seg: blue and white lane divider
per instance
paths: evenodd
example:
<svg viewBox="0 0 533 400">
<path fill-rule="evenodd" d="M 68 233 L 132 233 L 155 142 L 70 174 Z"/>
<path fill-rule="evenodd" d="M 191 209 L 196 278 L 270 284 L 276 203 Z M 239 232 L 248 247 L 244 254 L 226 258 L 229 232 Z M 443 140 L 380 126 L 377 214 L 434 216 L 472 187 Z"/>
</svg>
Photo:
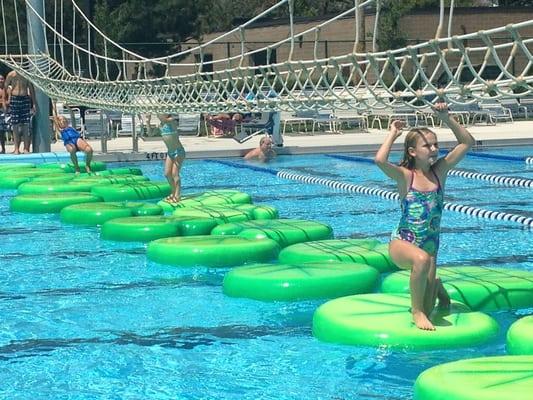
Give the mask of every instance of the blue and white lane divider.
<svg viewBox="0 0 533 400">
<path fill-rule="evenodd" d="M 371 188 L 359 185 L 306 175 L 295 173 L 288 171 L 237 163 L 233 162 L 217 160 L 205 160 L 209 162 L 217 163 L 237 168 L 249 169 L 271 174 L 280 178 L 326 186 L 352 193 L 358 193 L 368 195 L 376 196 L 390 200 L 399 201 L 399 196 L 397 193 L 376 188 Z M 533 217 L 527 217 L 520 215 L 488 210 L 470 206 L 446 202 L 445 201 L 443 206 L 445 210 L 453 211 L 480 218 L 492 220 L 508 221 L 518 223 L 533 229 Z"/>
<path fill-rule="evenodd" d="M 472 179 L 481 180 L 504 185 L 518 187 L 533 188 L 533 180 L 525 178 L 518 178 L 502 176 L 486 174 L 479 173 L 466 171 L 462 170 L 450 170 L 447 175 L 456 176 Z"/>
<path fill-rule="evenodd" d="M 461 177 L 471 179 L 487 181 L 493 183 L 517 187 L 533 188 L 533 180 L 525 178 L 518 178 L 495 175 L 485 174 L 454 169 L 449 171 L 447 175 Z M 337 155 L 325 154 L 328 157 L 347 161 L 369 163 L 374 163 L 373 159 L 357 156 L 351 156 Z"/>
<path fill-rule="evenodd" d="M 509 161 L 524 162 L 528 164 L 533 164 L 533 157 L 517 156 L 504 155 L 485 153 L 479 152 L 475 152 L 469 151 L 471 152 L 467 152 L 467 156 L 480 158 L 497 159 L 495 160 Z M 441 150 L 440 153 L 447 153 L 447 150 Z"/>
</svg>

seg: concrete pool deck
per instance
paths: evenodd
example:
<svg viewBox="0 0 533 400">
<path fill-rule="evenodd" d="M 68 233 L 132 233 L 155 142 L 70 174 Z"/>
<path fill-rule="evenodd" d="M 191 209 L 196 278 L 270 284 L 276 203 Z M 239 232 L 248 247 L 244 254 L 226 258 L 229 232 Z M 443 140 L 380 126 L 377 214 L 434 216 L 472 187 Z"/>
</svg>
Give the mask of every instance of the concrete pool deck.
<svg viewBox="0 0 533 400">
<path fill-rule="evenodd" d="M 312 135 L 308 133 L 294 133 L 284 136 L 284 146 L 276 148 L 277 154 L 310 154 L 360 152 L 375 152 L 388 133 L 383 130 L 370 129 L 369 132 L 351 131 L 342 134 L 320 132 Z M 113 161 L 146 161 L 162 159 L 166 152 L 164 144 L 160 139 L 152 138 L 138 141 L 139 152 L 133 152 L 133 141 L 131 137 L 121 137 L 112 139 L 107 142 L 108 153 L 101 153 L 101 141 L 97 139 L 89 141 L 95 152 L 94 160 L 113 162 Z M 483 148 L 501 146 L 508 146 L 533 145 L 533 120 L 510 123 L 505 123 L 489 126 L 480 124 L 467 127 L 477 141 L 477 148 Z M 256 136 L 241 144 L 230 138 L 221 138 L 189 136 L 182 136 L 181 138 L 189 159 L 208 158 L 239 157 L 258 145 L 261 136 Z M 456 143 L 453 134 L 448 128 L 432 128 L 437 134 L 441 148 L 449 148 Z M 58 141 L 51 146 L 51 151 L 62 158 L 67 155 L 62 142 Z M 22 161 L 28 158 L 28 155 L 15 156 L 10 154 L 0 155 L 0 161 Z M 402 149 L 403 135 L 395 145 L 394 149 Z M 13 145 L 7 144 L 6 149 L 7 153 L 13 151 Z M 533 156 L 533 154 L 525 154 L 525 156 Z"/>
</svg>

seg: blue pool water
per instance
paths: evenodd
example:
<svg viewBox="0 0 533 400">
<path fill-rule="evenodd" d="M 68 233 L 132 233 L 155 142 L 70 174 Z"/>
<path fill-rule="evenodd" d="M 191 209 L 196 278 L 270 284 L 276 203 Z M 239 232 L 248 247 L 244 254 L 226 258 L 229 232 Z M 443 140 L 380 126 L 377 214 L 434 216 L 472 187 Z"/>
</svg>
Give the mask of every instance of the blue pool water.
<svg viewBox="0 0 533 400">
<path fill-rule="evenodd" d="M 0 192 L 1 239 L 0 298 L 0 399 L 229 399 L 410 399 L 414 381 L 420 372 L 439 363 L 471 357 L 505 354 L 505 332 L 511 323 L 531 310 L 492 313 L 502 327 L 497 340 L 471 349 L 418 352 L 333 345 L 316 341 L 311 334 L 311 315 L 323 301 L 284 303 L 227 298 L 221 292 L 224 269 L 167 267 L 146 260 L 144 244 L 100 241 L 98 229 L 62 225 L 57 215 L 26 215 L 9 212 L 9 201 L 15 191 Z M 255 203 L 268 203 L 278 208 L 282 217 L 312 219 L 331 224 L 337 237 L 376 237 L 386 242 L 399 216 L 397 203 L 380 198 L 345 193 L 327 187 L 284 180 L 256 171 L 196 160 L 187 162 L 183 171 L 184 193 L 232 187 L 252 194 Z M 533 271 L 533 232 L 518 224 L 478 219 L 454 212 L 444 212 L 440 264 L 498 266 Z M 507 187 L 450 176 L 447 185 L 447 201 L 533 217 L 531 189 Z M 372 187 L 394 190 L 394 185 L 371 164 L 350 162 L 319 156 L 281 156 L 267 166 Z M 533 165 L 467 157 L 459 167 L 480 172 L 533 179 Z M 139 164 L 148 178 L 162 179 L 161 163 Z M 532 156 L 533 148 L 489 150 L 493 153 Z"/>
</svg>

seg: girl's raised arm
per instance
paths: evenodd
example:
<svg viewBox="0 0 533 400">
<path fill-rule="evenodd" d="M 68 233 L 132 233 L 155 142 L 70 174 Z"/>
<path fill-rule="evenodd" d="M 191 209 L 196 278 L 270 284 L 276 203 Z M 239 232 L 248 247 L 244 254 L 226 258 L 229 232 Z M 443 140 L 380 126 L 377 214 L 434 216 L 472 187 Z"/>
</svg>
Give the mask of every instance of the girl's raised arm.
<svg viewBox="0 0 533 400">
<path fill-rule="evenodd" d="M 388 161 L 391 148 L 396 139 L 402 135 L 402 130 L 404 126 L 404 122 L 396 120 L 392 122 L 390 129 L 389 134 L 379 149 L 375 156 L 374 160 L 377 165 L 385 174 L 399 183 L 404 181 L 405 179 L 403 168 Z"/>
<path fill-rule="evenodd" d="M 436 103 L 435 109 L 439 118 L 450 128 L 457 139 L 458 143 L 446 156 L 439 160 L 438 164 L 438 168 L 445 174 L 464 158 L 466 154 L 472 147 L 475 143 L 475 140 L 466 128 L 461 125 L 452 117 L 448 113 L 448 109 L 446 103 Z"/>
</svg>

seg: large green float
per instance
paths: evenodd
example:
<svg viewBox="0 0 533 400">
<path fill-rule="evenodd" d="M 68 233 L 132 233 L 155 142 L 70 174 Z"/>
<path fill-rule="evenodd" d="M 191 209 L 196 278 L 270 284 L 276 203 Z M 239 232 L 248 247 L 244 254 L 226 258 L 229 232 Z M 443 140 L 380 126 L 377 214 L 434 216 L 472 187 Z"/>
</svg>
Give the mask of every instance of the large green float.
<svg viewBox="0 0 533 400">
<path fill-rule="evenodd" d="M 201 193 L 182 196 L 181 202 L 175 203 L 170 203 L 166 201 L 161 201 L 157 204 L 164 208 L 165 212 L 171 212 L 177 209 L 185 207 L 195 207 L 208 206 L 232 204 L 243 204 L 252 203 L 251 195 L 236 190 L 228 189 L 221 189 L 219 190 L 212 190 Z"/>
<path fill-rule="evenodd" d="M 252 238 L 256 239 L 269 238 L 278 242 L 282 248 L 297 243 L 316 240 L 329 239 L 333 237 L 333 232 L 330 226 L 316 221 L 284 219 L 274 219 L 272 220 L 257 220 L 245 222 L 231 223 L 220 225 L 214 228 L 212 232 L 213 235 L 238 235 L 245 238 Z"/>
<path fill-rule="evenodd" d="M 151 215 L 159 215 L 163 213 L 162 208 L 153 203 L 127 202 L 102 202 L 98 203 L 86 203 L 70 205 L 62 209 L 60 213 L 61 221 L 65 223 L 94 226 L 101 225 L 108 220 L 124 217 L 133 217 Z"/>
<path fill-rule="evenodd" d="M 10 209 L 15 212 L 32 213 L 58 213 L 65 207 L 75 204 L 94 202 L 101 202 L 102 199 L 88 192 L 73 192 L 71 193 L 30 194 L 18 195 L 12 198 L 10 202 Z"/>
<path fill-rule="evenodd" d="M 279 252 L 279 247 L 276 241 L 268 239 L 251 239 L 234 236 L 210 235 L 206 236 L 175 237 L 156 240 L 148 244 L 147 255 L 150 260 L 163 264 L 178 266 L 226 267 L 255 262 L 267 262 L 276 258 Z"/>
<path fill-rule="evenodd" d="M 497 356 L 462 360 L 435 366 L 425 371 L 417 378 L 414 388 L 414 400 L 531 400 L 533 396 L 533 356 Z"/>
<path fill-rule="evenodd" d="M 528 315 L 530 316 L 523 317 L 511 325 L 508 331 L 506 340 L 507 344 L 507 350 L 510 354 L 527 355 L 533 355 L 533 315 Z M 533 387 L 532 392 L 533 394 Z"/>
<path fill-rule="evenodd" d="M 521 270 L 491 267 L 467 266 L 459 266 L 455 267 L 437 267 L 437 273 L 451 298 L 465 304 L 473 310 L 491 311 L 500 310 L 508 310 L 533 307 L 533 272 Z M 385 278 L 382 284 L 382 291 L 389 293 L 409 293 L 409 271 L 400 271 L 392 274 Z"/>
<path fill-rule="evenodd" d="M 214 219 L 167 216 L 160 216 L 146 216 L 119 218 L 110 220 L 103 224 L 101 232 L 101 238 L 105 240 L 139 242 L 147 242 L 163 238 L 179 236 L 186 236 L 205 235 L 209 233 L 217 223 Z"/>
<path fill-rule="evenodd" d="M 398 269 L 391 260 L 388 251 L 388 245 L 377 240 L 368 238 L 370 239 L 340 239 L 313 241 L 291 245 L 285 248 L 280 252 L 279 261 L 283 263 L 293 263 L 318 261 L 323 262 L 340 262 L 362 263 L 370 265 L 382 272 L 387 272 L 394 271 Z"/>
<path fill-rule="evenodd" d="M 234 268 L 225 275 L 223 285 L 223 290 L 226 295 L 234 297 L 242 297 L 266 301 L 292 301 L 297 300 L 339 297 L 354 294 L 371 292 L 377 286 L 379 279 L 379 274 L 376 269 L 364 264 L 333 262 L 324 263 L 317 262 L 295 264 L 257 264 Z"/>
<path fill-rule="evenodd" d="M 170 195 L 170 185 L 166 182 L 133 182 L 133 183 L 98 186 L 92 188 L 91 192 L 95 195 L 109 202 L 118 201 L 131 201 L 156 199 Z"/>
<path fill-rule="evenodd" d="M 469 347 L 483 343 L 495 337 L 498 331 L 498 324 L 489 316 L 480 312 L 472 312 L 464 304 L 453 302 L 450 310 L 438 310 L 431 316 L 431 320 L 437 330 L 431 331 L 420 330 L 413 324 L 411 311 L 411 300 L 409 295 L 375 293 L 349 296 L 329 301 L 318 308 L 313 317 L 313 335 L 323 341 L 342 344 L 422 350 L 455 348 L 460 347 Z"/>
</svg>

